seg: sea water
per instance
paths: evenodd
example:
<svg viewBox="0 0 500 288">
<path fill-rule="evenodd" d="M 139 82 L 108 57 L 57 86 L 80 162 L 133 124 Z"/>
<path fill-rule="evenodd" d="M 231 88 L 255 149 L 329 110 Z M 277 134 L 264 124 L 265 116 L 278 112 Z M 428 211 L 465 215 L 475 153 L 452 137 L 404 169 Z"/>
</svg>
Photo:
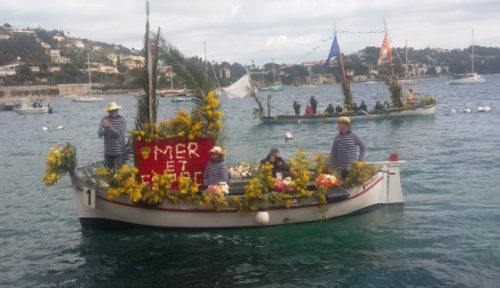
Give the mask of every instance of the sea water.
<svg viewBox="0 0 500 288">
<path fill-rule="evenodd" d="M 103 159 L 103 143 L 96 133 L 106 102 L 75 103 L 68 99 L 52 99 L 53 114 L 20 116 L 12 112 L 0 112 L 0 180 L 0 287 L 408 287 L 497 287 L 500 282 L 500 192 L 500 75 L 487 75 L 484 84 L 448 86 L 445 78 L 421 79 L 417 87 L 412 86 L 416 97 L 436 95 L 439 103 L 435 115 L 403 118 L 353 121 L 352 128 L 367 145 L 366 161 L 383 161 L 393 152 L 406 162 L 401 168 L 401 180 L 405 201 L 403 210 L 379 209 L 368 213 L 313 223 L 262 228 L 196 231 L 87 231 L 81 229 L 77 216 L 69 177 L 63 177 L 55 186 L 47 188 L 42 183 L 46 155 L 52 144 L 72 143 L 76 147 L 79 164 L 84 165 Z M 231 100 L 222 97 L 226 132 L 227 162 L 236 165 L 241 161 L 257 163 L 274 147 L 280 148 L 283 159 L 291 157 L 301 148 L 312 158 L 317 152 L 329 150 L 336 131 L 336 123 L 261 125 L 251 116 L 255 103 L 252 98 Z M 324 111 L 329 104 L 341 104 L 342 96 L 339 84 L 313 87 L 285 87 L 285 91 L 272 93 L 273 114 L 293 114 L 292 101 L 300 101 L 303 111 L 313 93 L 319 101 L 319 111 Z M 353 100 L 359 105 L 363 99 L 372 108 L 376 101 L 390 98 L 386 87 L 381 81 L 374 84 L 352 84 Z M 129 129 L 133 128 L 136 105 L 134 96 L 112 96 L 105 100 L 118 102 Z M 170 119 L 180 107 L 189 111 L 191 103 L 172 103 L 169 98 L 160 98 L 158 120 Z M 475 110 L 479 106 L 490 106 L 492 111 L 480 113 Z M 293 133 L 294 139 L 285 140 L 285 132 Z M 268 93 L 260 93 L 260 98 L 264 100 Z M 471 109 L 470 113 L 460 112 L 467 107 Z"/>
</svg>

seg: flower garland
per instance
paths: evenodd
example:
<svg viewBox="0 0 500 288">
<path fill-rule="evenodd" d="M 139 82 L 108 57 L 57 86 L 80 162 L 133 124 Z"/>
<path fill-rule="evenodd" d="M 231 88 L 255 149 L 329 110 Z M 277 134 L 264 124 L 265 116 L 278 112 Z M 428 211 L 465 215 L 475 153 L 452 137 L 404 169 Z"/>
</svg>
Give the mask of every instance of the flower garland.
<svg viewBox="0 0 500 288">
<path fill-rule="evenodd" d="M 220 109 L 220 97 L 216 96 L 214 92 L 210 91 L 202 102 L 202 106 L 198 109 L 193 109 L 190 116 L 184 109 L 180 108 L 178 114 L 169 120 L 160 122 L 159 126 L 153 122 L 152 126 L 144 122 L 141 130 L 131 130 L 131 138 L 136 141 L 144 141 L 148 143 L 152 141 L 157 141 L 173 139 L 184 140 L 190 140 L 206 138 L 215 138 L 217 134 L 223 125 L 222 118 L 224 114 Z"/>
<path fill-rule="evenodd" d="M 77 164 L 76 157 L 76 151 L 74 147 L 69 143 L 65 143 L 62 147 L 54 144 L 51 148 L 50 152 L 46 155 L 46 165 L 45 174 L 42 179 L 46 186 L 51 186 L 55 184 L 61 177 L 67 173 L 74 174 L 75 169 Z"/>
<path fill-rule="evenodd" d="M 379 169 L 377 164 L 369 164 L 365 162 L 355 161 L 354 164 L 347 168 L 348 174 L 343 184 L 343 187 L 348 188 L 352 188 L 357 187 L 364 186 L 368 180 L 372 179 Z"/>
</svg>

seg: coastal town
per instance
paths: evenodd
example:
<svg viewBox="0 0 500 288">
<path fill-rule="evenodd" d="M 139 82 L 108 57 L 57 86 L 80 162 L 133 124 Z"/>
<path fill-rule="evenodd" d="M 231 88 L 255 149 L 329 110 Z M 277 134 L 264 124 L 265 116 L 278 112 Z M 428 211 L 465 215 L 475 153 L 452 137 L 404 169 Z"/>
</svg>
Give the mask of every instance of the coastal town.
<svg viewBox="0 0 500 288">
<path fill-rule="evenodd" d="M 132 80 L 137 71 L 143 67 L 145 62 L 143 52 L 117 45 L 73 37 L 63 31 L 47 31 L 42 28 L 16 28 L 7 23 L 0 27 L 0 94 L 0 101 L 4 103 L 26 98 L 31 99 L 41 97 L 76 97 L 89 94 L 91 88 L 94 94 L 104 94 L 134 93 L 141 89 Z M 262 66 L 223 62 L 214 64 L 206 60 L 207 69 L 214 72 L 218 82 L 223 87 L 232 84 L 249 70 L 250 74 L 258 87 L 265 87 L 276 84 L 298 86 L 340 83 L 340 75 L 335 60 L 325 69 L 319 69 L 325 59 L 318 59 L 294 63 L 267 63 Z M 449 50 L 434 48 L 419 50 L 411 48 L 393 48 L 394 72 L 401 78 L 446 77 L 451 74 L 467 72 L 470 60 L 468 54 L 469 48 Z M 378 47 L 367 47 L 355 53 L 344 56 L 345 72 L 350 82 L 367 82 L 384 80 L 390 73 L 387 66 L 378 66 L 376 62 L 378 51 Z M 500 48 L 475 47 L 478 59 L 476 70 L 482 73 L 500 73 Z M 158 89 L 181 89 L 185 86 L 170 66 L 160 61 Z M 94 85 L 88 85 L 89 79 Z M 90 60 L 86 62 L 88 56 Z"/>
</svg>

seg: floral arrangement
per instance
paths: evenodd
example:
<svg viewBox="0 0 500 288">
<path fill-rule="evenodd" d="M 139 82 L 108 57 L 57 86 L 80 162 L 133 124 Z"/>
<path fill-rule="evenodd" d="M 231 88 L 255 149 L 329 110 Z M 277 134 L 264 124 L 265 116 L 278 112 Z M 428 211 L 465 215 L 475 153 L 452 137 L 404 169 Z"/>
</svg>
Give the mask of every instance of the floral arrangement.
<svg viewBox="0 0 500 288">
<path fill-rule="evenodd" d="M 42 179 L 46 186 L 51 186 L 55 184 L 61 177 L 67 173 L 73 174 L 75 170 L 77 164 L 76 157 L 76 151 L 74 147 L 69 143 L 65 143 L 62 147 L 55 145 L 52 146 L 50 151 L 46 157 L 46 165 L 45 174 Z"/>
<path fill-rule="evenodd" d="M 142 126 L 142 130 L 131 130 L 131 138 L 136 141 L 144 141 L 148 143 L 152 141 L 157 141 L 173 139 L 186 140 L 190 140 L 206 138 L 215 138 L 223 125 L 222 118 L 224 114 L 221 110 L 219 112 L 220 98 L 211 91 L 206 96 L 203 101 L 200 101 L 202 106 L 198 109 L 193 109 L 190 116 L 184 109 L 180 108 L 178 114 L 170 120 L 160 122 L 159 126 L 154 123 L 152 125 L 145 123 Z"/>
<path fill-rule="evenodd" d="M 325 187 L 329 188 L 334 187 L 338 187 L 339 185 L 339 183 L 336 177 L 333 175 L 326 174 L 322 173 L 315 179 L 316 186 L 319 187 Z"/>
<path fill-rule="evenodd" d="M 364 186 L 366 182 L 374 177 L 377 172 L 379 168 L 377 164 L 369 164 L 365 162 L 355 161 L 354 164 L 347 168 L 348 174 L 343 184 L 343 187 L 348 188 L 352 188 L 362 186 Z"/>
<path fill-rule="evenodd" d="M 295 182 L 294 182 L 291 177 L 285 177 L 284 179 L 280 180 L 277 181 L 274 188 L 277 190 L 278 190 L 285 193 L 289 193 L 296 190 Z"/>
<path fill-rule="evenodd" d="M 232 179 L 240 179 L 249 178 L 253 176 L 253 172 L 257 171 L 259 167 L 257 166 L 253 167 L 252 165 L 247 163 L 241 162 L 239 166 L 231 167 L 230 166 L 228 170 Z"/>
<path fill-rule="evenodd" d="M 204 194 L 209 195 L 219 195 L 223 196 L 224 195 L 229 194 L 229 185 L 225 182 L 220 182 L 220 184 L 218 185 L 209 185 L 208 187 L 204 192 Z"/>
<path fill-rule="evenodd" d="M 423 107 L 424 106 L 436 103 L 437 101 L 436 96 L 430 96 L 428 97 L 423 97 L 420 99 L 420 103 Z"/>
</svg>

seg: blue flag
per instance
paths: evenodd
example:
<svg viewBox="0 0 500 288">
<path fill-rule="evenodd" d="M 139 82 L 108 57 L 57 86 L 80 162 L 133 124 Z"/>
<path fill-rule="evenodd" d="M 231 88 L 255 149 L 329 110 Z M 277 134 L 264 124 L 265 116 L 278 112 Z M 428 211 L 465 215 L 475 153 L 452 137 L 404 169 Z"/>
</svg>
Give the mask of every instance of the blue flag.
<svg viewBox="0 0 500 288">
<path fill-rule="evenodd" d="M 323 69 L 328 65 L 331 58 L 338 56 L 338 48 L 337 39 L 335 35 L 334 41 L 333 41 L 331 49 L 328 56 L 327 60 L 322 64 L 321 69 Z"/>
</svg>

